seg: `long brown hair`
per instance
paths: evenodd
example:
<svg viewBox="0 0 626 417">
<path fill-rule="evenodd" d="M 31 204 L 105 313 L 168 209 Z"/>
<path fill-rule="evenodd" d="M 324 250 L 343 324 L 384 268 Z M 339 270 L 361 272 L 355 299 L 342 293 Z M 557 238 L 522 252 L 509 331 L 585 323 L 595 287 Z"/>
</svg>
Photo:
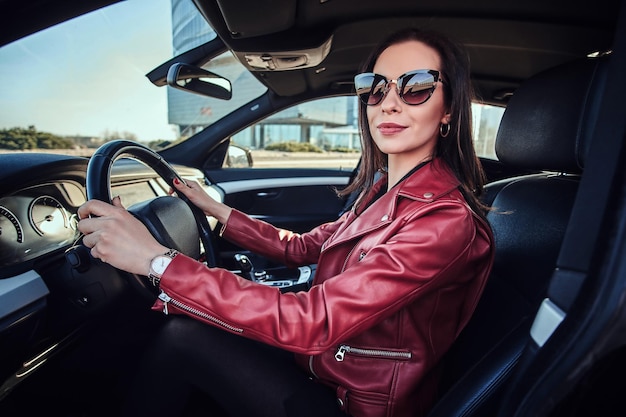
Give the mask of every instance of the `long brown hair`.
<svg viewBox="0 0 626 417">
<path fill-rule="evenodd" d="M 447 82 L 442 85 L 444 89 L 444 102 L 450 113 L 450 131 L 448 136 L 444 138 L 440 137 L 436 144 L 434 156 L 439 157 L 447 163 L 461 183 L 460 189 L 469 205 L 481 216 L 485 214 L 486 206 L 479 200 L 485 181 L 485 175 L 474 148 L 472 124 L 471 105 L 474 95 L 470 77 L 469 58 L 464 48 L 438 32 L 408 28 L 393 34 L 380 43 L 373 51 L 361 70 L 363 72 L 371 72 L 379 56 L 390 46 L 408 41 L 418 41 L 434 49 L 439 54 L 442 66 L 441 70 L 442 78 Z M 358 171 L 353 181 L 339 193 L 343 196 L 368 189 L 374 184 L 374 177 L 377 172 L 385 169 L 387 165 L 387 155 L 380 151 L 373 141 L 367 120 L 366 105 L 359 101 L 359 125 L 361 133 L 362 156 Z"/>
</svg>

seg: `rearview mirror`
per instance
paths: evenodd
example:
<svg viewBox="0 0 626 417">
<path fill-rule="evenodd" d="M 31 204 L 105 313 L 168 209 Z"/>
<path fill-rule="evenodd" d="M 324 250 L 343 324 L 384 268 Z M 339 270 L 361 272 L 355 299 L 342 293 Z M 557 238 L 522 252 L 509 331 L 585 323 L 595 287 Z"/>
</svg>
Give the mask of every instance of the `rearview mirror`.
<svg viewBox="0 0 626 417">
<path fill-rule="evenodd" d="M 187 64 L 179 63 L 175 63 L 169 69 L 167 75 L 167 84 L 172 87 L 183 90 L 206 96 L 227 100 L 232 99 L 232 87 L 229 80 L 216 74 L 198 67 Z"/>
</svg>

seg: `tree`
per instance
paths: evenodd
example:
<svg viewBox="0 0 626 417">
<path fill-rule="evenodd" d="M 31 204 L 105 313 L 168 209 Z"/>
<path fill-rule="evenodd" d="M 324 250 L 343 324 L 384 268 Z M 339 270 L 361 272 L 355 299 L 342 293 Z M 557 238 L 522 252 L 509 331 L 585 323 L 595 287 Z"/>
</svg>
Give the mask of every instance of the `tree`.
<svg viewBox="0 0 626 417">
<path fill-rule="evenodd" d="M 18 150 L 39 149 L 70 149 L 74 147 L 73 142 L 59 136 L 46 132 L 38 132 L 33 124 L 27 128 L 16 127 L 9 129 L 4 129 L 0 130 L 0 149 Z"/>
<path fill-rule="evenodd" d="M 138 141 L 137 135 L 131 132 L 125 131 L 121 132 L 117 131 L 109 131 L 107 128 L 102 135 L 104 142 L 108 142 L 113 140 L 124 139 L 132 141 Z"/>
</svg>

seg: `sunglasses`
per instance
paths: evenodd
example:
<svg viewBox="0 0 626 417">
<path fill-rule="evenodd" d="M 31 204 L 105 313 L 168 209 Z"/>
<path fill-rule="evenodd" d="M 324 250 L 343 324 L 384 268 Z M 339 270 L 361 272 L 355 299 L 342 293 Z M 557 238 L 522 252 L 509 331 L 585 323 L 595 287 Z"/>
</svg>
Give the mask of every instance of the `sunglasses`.
<svg viewBox="0 0 626 417">
<path fill-rule="evenodd" d="M 398 95 L 403 102 L 409 105 L 417 105 L 425 103 L 432 95 L 436 87 L 436 82 L 444 82 L 439 77 L 440 71 L 421 69 L 410 71 L 400 76 L 395 80 L 388 80 L 385 76 L 373 73 L 364 73 L 356 75 L 354 79 L 356 92 L 362 102 L 367 105 L 371 106 L 379 104 L 385 97 L 391 87 L 391 83 L 395 83 Z"/>
</svg>

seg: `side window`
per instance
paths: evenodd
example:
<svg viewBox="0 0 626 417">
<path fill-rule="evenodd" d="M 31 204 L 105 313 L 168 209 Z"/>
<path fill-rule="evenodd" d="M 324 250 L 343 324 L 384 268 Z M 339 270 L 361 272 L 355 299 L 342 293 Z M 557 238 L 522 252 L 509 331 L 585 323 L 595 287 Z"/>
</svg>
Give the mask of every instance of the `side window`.
<svg viewBox="0 0 626 417">
<path fill-rule="evenodd" d="M 496 160 L 495 147 L 495 141 L 498 128 L 504 112 L 504 108 L 485 104 L 472 103 L 473 127 L 474 131 L 473 133 L 475 150 L 479 157 Z"/>
<path fill-rule="evenodd" d="M 252 166 L 256 168 L 295 167 L 331 168 L 351 171 L 357 164 L 360 157 L 360 140 L 357 123 L 357 98 L 352 96 L 321 99 L 297 105 L 273 115 L 233 136 L 230 144 L 241 148 L 248 149 L 252 160 Z M 237 167 L 227 163 L 228 157 L 224 166 Z"/>
<path fill-rule="evenodd" d="M 358 111 L 357 98 L 352 96 L 321 99 L 294 106 L 271 116 L 233 136 L 231 140 L 231 148 L 224 164 L 225 169 L 250 166 L 258 168 L 299 167 L 329 168 L 351 170 L 357 165 L 361 153 L 358 126 Z M 472 107 L 475 146 L 478 156 L 491 159 L 497 159 L 495 153 L 495 138 L 504 108 L 489 105 L 474 103 Z"/>
</svg>

